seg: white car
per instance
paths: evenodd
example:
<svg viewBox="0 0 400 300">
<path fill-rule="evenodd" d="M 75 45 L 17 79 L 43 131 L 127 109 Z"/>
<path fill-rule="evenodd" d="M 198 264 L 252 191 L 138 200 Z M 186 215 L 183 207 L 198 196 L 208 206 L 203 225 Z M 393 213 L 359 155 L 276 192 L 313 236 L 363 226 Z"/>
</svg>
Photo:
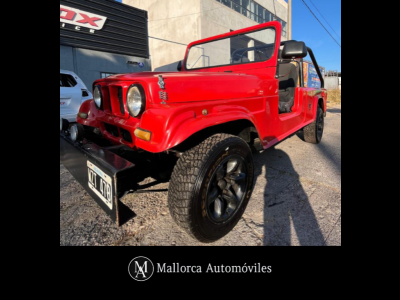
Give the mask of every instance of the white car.
<svg viewBox="0 0 400 300">
<path fill-rule="evenodd" d="M 80 107 L 82 103 L 88 100 L 92 99 L 92 95 L 87 88 L 83 82 L 75 73 L 70 71 L 60 70 L 60 118 L 66 119 L 70 122 L 76 122 L 77 115 Z"/>
</svg>

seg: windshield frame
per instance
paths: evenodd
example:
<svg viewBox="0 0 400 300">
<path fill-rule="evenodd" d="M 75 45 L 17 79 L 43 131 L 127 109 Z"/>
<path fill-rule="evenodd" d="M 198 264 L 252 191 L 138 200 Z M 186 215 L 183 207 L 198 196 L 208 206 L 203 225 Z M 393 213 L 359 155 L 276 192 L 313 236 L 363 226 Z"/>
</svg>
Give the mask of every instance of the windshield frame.
<svg viewBox="0 0 400 300">
<path fill-rule="evenodd" d="M 184 65 L 186 71 L 191 71 L 223 67 L 241 66 L 244 65 L 260 63 L 265 63 L 271 60 L 275 56 L 273 55 L 268 59 L 263 61 L 245 62 L 233 64 L 232 63 L 228 64 L 218 65 L 205 67 L 195 68 L 188 68 L 187 63 L 188 59 L 191 49 L 207 44 L 218 41 L 243 35 L 245 35 L 265 30 L 272 29 L 275 33 L 274 46 L 275 48 L 274 53 L 276 50 L 278 42 L 280 43 L 280 39 L 278 40 L 278 34 L 280 34 L 280 31 L 274 23 L 277 21 L 267 22 L 269 23 L 266 27 L 266 24 L 260 28 L 259 29 L 260 25 L 254 26 L 243 32 L 243 29 L 235 32 L 235 31 L 206 40 L 199 41 L 188 46 Z"/>
</svg>

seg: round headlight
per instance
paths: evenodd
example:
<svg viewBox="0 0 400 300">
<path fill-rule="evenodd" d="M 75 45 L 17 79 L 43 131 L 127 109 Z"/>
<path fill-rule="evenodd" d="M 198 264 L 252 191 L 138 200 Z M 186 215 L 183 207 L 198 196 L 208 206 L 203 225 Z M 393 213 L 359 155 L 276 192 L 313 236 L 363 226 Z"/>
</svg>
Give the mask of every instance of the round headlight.
<svg viewBox="0 0 400 300">
<path fill-rule="evenodd" d="M 99 108 L 100 110 L 102 103 L 102 96 L 100 88 L 100 86 L 96 86 L 94 89 L 93 94 L 93 98 L 95 103 L 98 109 Z"/>
<path fill-rule="evenodd" d="M 137 117 L 141 112 L 143 112 L 145 105 L 145 97 L 143 88 L 140 86 L 135 85 L 129 88 L 127 95 L 127 106 L 130 113 L 133 117 Z"/>
</svg>

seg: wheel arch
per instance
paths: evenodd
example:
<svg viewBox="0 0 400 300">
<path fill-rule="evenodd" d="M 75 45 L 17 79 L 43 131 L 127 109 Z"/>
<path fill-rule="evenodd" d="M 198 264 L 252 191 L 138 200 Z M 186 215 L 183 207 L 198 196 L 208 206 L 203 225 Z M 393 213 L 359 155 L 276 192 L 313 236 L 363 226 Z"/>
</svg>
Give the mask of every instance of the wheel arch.
<svg viewBox="0 0 400 300">
<path fill-rule="evenodd" d="M 203 106 L 198 105 L 194 107 L 183 106 L 163 108 L 154 108 L 147 110 L 143 115 L 139 127 L 152 133 L 151 142 L 136 139 L 136 143 L 137 147 L 149 152 L 156 153 L 173 150 L 183 144 L 185 146 L 195 139 L 198 143 L 201 138 L 206 138 L 216 133 L 225 133 L 241 137 L 245 140 L 249 141 L 249 136 L 254 138 L 261 132 L 255 116 L 243 107 L 237 106 L 216 106 L 205 110 Z"/>
<path fill-rule="evenodd" d="M 255 125 L 250 120 L 246 119 L 240 119 L 236 120 L 230 121 L 224 123 L 207 127 L 194 133 L 181 142 L 176 145 L 171 149 L 183 152 L 191 148 L 200 142 L 215 134 L 221 133 L 230 134 L 241 138 L 249 144 L 253 144 L 255 139 L 259 138 L 259 133 Z"/>
<path fill-rule="evenodd" d="M 323 98 L 319 98 L 318 101 L 318 106 L 320 106 L 323 110 L 324 111 L 325 111 L 324 106 L 324 102 Z"/>
<path fill-rule="evenodd" d="M 316 96 L 313 99 L 313 107 L 312 118 L 315 120 L 317 116 L 317 113 L 318 107 L 321 107 L 325 115 L 326 109 L 326 105 L 322 97 Z"/>
<path fill-rule="evenodd" d="M 322 107 L 321 108 L 324 114 L 324 117 L 326 117 L 327 110 L 327 106 L 326 103 L 322 97 L 318 99 L 318 107 Z"/>
</svg>

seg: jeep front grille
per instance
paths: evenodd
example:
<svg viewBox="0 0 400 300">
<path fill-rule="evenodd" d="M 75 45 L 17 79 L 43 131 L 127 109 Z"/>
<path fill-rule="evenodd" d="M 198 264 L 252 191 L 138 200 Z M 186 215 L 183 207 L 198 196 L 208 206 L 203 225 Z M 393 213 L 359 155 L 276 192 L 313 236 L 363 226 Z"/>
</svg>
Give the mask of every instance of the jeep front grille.
<svg viewBox="0 0 400 300">
<path fill-rule="evenodd" d="M 125 107 L 124 98 L 124 92 L 127 90 L 119 83 L 105 83 L 101 87 L 102 94 L 103 98 L 103 110 L 108 114 L 127 119 L 129 116 Z"/>
<path fill-rule="evenodd" d="M 120 110 L 123 115 L 125 115 L 125 111 L 123 99 L 123 91 L 122 87 L 118 87 L 118 98 L 119 102 Z"/>
<path fill-rule="evenodd" d="M 110 99 L 110 92 L 108 86 L 102 86 L 101 89 L 102 94 L 103 98 L 103 110 L 106 112 L 112 112 L 112 107 Z"/>
</svg>

